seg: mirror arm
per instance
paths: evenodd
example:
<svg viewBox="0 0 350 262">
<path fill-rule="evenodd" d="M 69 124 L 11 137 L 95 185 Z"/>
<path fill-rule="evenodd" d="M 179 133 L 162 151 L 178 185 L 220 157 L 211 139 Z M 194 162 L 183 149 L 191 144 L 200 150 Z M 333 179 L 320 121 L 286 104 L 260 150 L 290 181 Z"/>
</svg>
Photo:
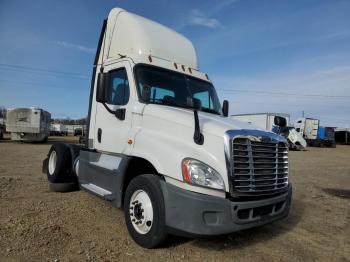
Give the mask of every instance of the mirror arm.
<svg viewBox="0 0 350 262">
<path fill-rule="evenodd" d="M 120 108 L 114 111 L 109 108 L 106 103 L 102 103 L 108 112 L 114 115 L 120 120 L 125 120 L 125 115 L 126 109 L 124 108 Z"/>
<path fill-rule="evenodd" d="M 224 117 L 228 117 L 229 115 L 229 103 L 226 99 L 225 101 L 224 99 L 222 109 L 223 115 Z"/>
<path fill-rule="evenodd" d="M 199 145 L 203 145 L 204 141 L 204 137 L 202 133 L 200 132 L 199 119 L 197 110 L 194 110 L 194 117 L 195 127 L 194 134 L 193 138 L 195 143 Z"/>
</svg>

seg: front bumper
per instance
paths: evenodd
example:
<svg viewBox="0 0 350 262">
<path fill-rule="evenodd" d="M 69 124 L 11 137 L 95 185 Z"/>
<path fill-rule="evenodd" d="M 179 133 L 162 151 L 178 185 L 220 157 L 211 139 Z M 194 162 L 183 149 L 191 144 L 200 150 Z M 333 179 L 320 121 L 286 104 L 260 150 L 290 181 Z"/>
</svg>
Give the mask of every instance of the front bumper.
<svg viewBox="0 0 350 262">
<path fill-rule="evenodd" d="M 284 218 L 288 215 L 290 207 L 292 191 L 291 185 L 286 193 L 271 198 L 251 201 L 239 202 L 234 202 L 230 200 L 212 196 L 191 192 L 162 181 L 161 184 L 164 198 L 166 214 L 166 224 L 170 233 L 193 236 L 218 235 L 225 234 L 249 228 L 259 226 L 277 220 Z"/>
</svg>

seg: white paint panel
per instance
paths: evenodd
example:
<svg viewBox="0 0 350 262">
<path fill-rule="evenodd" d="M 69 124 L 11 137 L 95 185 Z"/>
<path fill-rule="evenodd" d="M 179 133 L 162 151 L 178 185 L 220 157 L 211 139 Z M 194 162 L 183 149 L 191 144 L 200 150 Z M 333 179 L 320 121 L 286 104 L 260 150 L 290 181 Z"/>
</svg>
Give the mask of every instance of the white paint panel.
<svg viewBox="0 0 350 262">
<path fill-rule="evenodd" d="M 98 162 L 90 162 L 90 164 L 111 170 L 117 170 L 121 161 L 121 157 L 104 154 L 101 154 L 100 158 L 99 158 Z"/>
</svg>

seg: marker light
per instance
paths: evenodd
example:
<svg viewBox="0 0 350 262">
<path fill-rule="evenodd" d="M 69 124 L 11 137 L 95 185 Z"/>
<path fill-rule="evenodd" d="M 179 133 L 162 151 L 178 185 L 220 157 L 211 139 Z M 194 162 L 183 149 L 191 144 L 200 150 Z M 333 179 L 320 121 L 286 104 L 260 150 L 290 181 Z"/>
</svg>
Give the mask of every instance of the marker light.
<svg viewBox="0 0 350 262">
<path fill-rule="evenodd" d="M 205 187 L 212 188 L 220 190 L 225 190 L 224 182 L 222 178 L 219 173 L 209 166 L 197 160 L 188 158 L 183 160 L 182 165 L 182 169 L 183 177 L 185 182 L 192 185 Z"/>
<path fill-rule="evenodd" d="M 148 57 L 149 62 L 153 63 L 152 62 L 152 58 L 150 54 Z"/>
</svg>

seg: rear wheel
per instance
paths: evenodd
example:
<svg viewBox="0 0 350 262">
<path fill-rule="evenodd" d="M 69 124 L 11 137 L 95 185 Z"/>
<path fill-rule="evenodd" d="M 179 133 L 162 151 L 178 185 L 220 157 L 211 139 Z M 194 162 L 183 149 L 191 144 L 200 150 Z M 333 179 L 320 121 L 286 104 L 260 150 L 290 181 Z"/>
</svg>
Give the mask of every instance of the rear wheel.
<svg viewBox="0 0 350 262">
<path fill-rule="evenodd" d="M 128 186 L 126 192 L 124 200 L 124 213 L 127 226 L 129 233 L 136 243 L 145 248 L 154 248 L 162 244 L 165 240 L 167 236 L 165 221 L 165 210 L 164 201 L 158 176 L 152 175 L 142 175 L 133 179 Z"/>
</svg>

